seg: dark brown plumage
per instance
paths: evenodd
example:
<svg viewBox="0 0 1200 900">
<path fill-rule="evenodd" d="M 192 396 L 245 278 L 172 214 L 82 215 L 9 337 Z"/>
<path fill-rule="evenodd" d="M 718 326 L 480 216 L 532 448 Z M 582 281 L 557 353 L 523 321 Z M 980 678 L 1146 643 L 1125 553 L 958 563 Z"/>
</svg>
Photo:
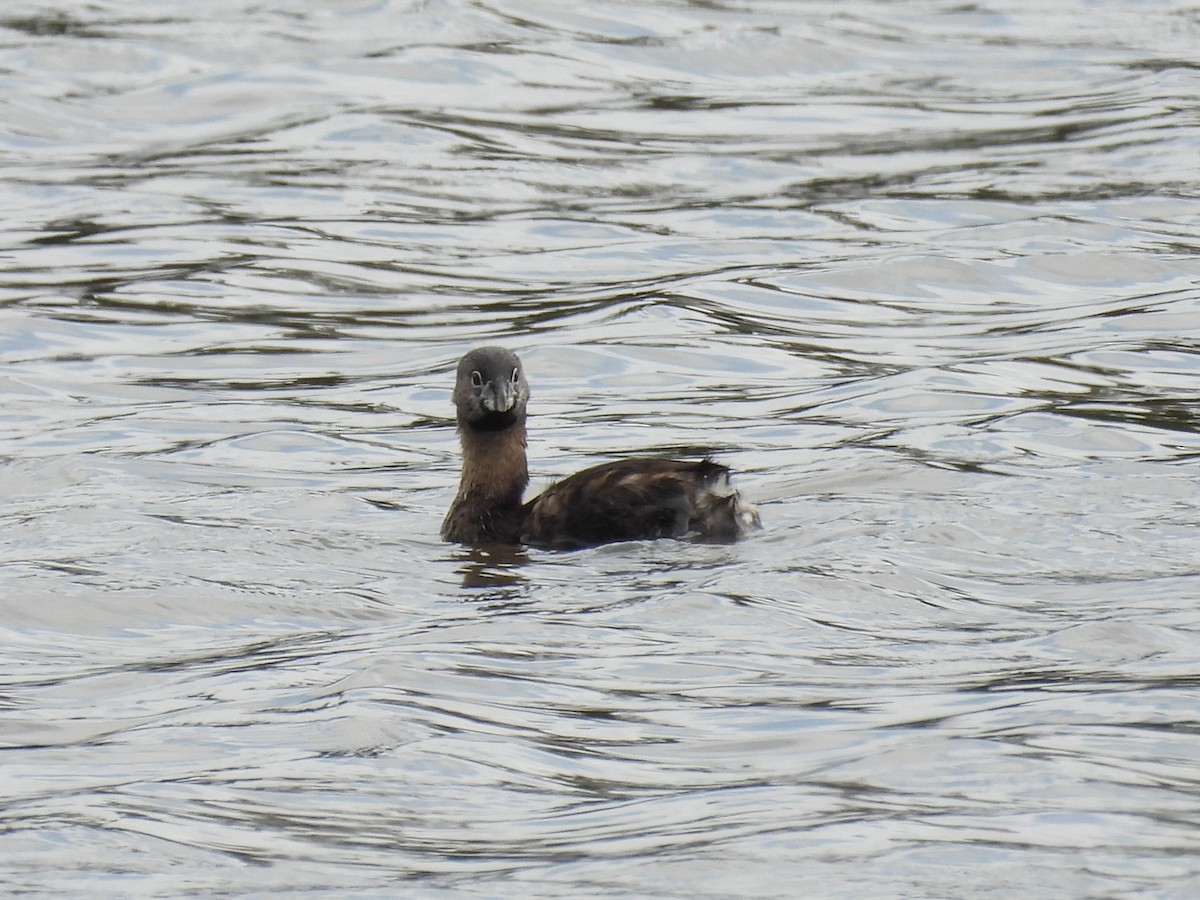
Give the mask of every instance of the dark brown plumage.
<svg viewBox="0 0 1200 900">
<path fill-rule="evenodd" d="M 750 529 L 761 527 L 757 512 L 730 487 L 728 468 L 707 460 L 694 462 L 654 458 L 621 460 L 594 466 L 556 483 L 531 501 L 521 502 L 529 480 L 526 457 L 526 411 L 529 389 L 519 357 L 502 347 L 484 347 L 470 351 L 459 363 L 453 397 L 463 454 L 463 466 L 459 490 L 441 527 L 444 540 L 473 544 L 495 542 L 557 547 L 580 547 L 615 541 L 693 536 L 710 541 L 734 541 Z"/>
</svg>

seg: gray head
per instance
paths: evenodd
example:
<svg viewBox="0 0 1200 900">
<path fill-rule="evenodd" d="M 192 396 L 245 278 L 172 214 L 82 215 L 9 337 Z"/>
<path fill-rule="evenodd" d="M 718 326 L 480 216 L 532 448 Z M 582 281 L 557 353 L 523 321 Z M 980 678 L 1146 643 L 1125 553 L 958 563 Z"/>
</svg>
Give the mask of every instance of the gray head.
<svg viewBox="0 0 1200 900">
<path fill-rule="evenodd" d="M 516 355 L 507 349 L 495 346 L 472 349 L 460 361 L 453 395 L 459 426 L 480 430 L 502 430 L 524 420 L 529 389 L 520 360 Z"/>
</svg>

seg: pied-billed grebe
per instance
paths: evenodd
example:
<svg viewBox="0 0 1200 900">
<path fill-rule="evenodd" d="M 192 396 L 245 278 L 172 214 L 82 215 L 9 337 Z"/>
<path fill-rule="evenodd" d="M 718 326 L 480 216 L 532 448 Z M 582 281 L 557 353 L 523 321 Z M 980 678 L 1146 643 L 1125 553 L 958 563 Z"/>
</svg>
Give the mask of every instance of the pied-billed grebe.
<svg viewBox="0 0 1200 900">
<path fill-rule="evenodd" d="M 471 544 L 497 542 L 556 547 L 580 547 L 616 541 L 692 536 L 713 541 L 733 541 L 750 529 L 761 527 L 758 513 L 729 486 L 729 469 L 708 460 L 693 462 L 653 458 L 624 460 L 597 465 L 555 483 L 532 501 L 521 500 L 529 479 L 526 455 L 526 409 L 530 390 L 519 358 L 507 349 L 492 346 L 471 350 L 459 363 L 453 396 L 463 454 L 461 485 L 441 528 L 442 539 Z"/>
</svg>

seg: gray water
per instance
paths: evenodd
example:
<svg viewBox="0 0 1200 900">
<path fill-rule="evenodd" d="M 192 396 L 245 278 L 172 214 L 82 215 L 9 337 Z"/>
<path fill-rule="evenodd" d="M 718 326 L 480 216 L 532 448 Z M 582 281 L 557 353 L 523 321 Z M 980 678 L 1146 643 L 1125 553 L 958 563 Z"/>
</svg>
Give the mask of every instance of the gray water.
<svg viewBox="0 0 1200 900">
<path fill-rule="evenodd" d="M 275 894 L 452 897 L 1192 897 L 1200 891 L 1200 12 L 1185 2 L 675 2 L 102 0 L 8 5 L 0 18 L 0 762 L 0 886 L 91 897 Z M 456 358 L 478 343 L 502 343 L 522 353 L 533 387 L 530 456 L 537 483 L 624 453 L 710 454 L 733 467 L 767 529 L 743 544 L 629 543 L 572 553 L 462 550 L 436 538 L 459 473 L 449 389 Z"/>
</svg>

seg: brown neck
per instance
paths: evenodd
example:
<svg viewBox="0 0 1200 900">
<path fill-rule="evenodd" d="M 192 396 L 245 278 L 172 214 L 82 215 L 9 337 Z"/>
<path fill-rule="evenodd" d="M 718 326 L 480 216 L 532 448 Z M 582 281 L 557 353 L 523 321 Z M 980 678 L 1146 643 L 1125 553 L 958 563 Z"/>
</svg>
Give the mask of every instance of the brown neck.
<svg viewBox="0 0 1200 900">
<path fill-rule="evenodd" d="M 523 494 L 529 480 L 526 455 L 526 429 L 523 417 L 507 428 L 493 431 L 477 430 L 461 423 L 459 430 L 463 456 L 462 473 L 456 503 L 467 501 L 491 508 L 515 508 L 520 506 Z"/>
</svg>

